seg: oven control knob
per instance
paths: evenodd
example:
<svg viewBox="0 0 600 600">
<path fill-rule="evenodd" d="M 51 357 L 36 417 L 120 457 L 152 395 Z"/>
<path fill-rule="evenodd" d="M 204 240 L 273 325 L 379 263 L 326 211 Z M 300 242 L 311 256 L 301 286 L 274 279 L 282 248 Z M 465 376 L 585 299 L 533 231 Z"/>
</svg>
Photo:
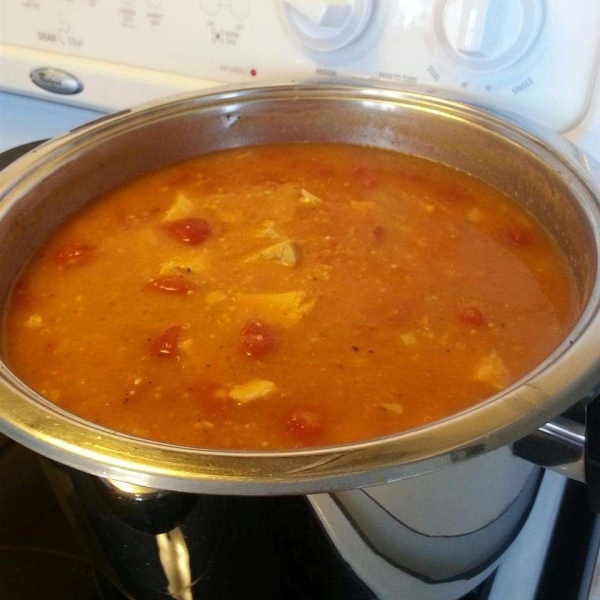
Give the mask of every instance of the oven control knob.
<svg viewBox="0 0 600 600">
<path fill-rule="evenodd" d="M 488 71 L 504 68 L 517 61 L 535 42 L 541 29 L 544 13 L 543 0 L 445 0 L 436 16 L 438 36 L 442 45 L 454 62 L 467 69 Z"/>
<path fill-rule="evenodd" d="M 373 0 L 280 0 L 282 13 L 284 19 L 292 33 L 303 45 L 310 49 L 324 52 L 337 50 L 348 45 L 358 38 L 367 25 L 372 12 Z"/>
</svg>

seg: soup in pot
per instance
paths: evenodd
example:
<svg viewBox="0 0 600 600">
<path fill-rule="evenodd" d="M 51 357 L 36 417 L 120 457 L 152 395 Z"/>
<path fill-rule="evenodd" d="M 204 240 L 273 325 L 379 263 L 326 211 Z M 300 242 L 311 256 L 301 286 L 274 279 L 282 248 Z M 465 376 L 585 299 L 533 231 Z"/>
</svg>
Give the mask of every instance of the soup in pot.
<svg viewBox="0 0 600 600">
<path fill-rule="evenodd" d="M 108 428 L 154 440 L 199 447 L 266 450 L 339 444 L 387 435 L 435 421 L 472 406 L 505 388 L 539 364 L 565 338 L 581 307 L 567 262 L 548 233 L 520 206 L 489 185 L 443 165 L 387 150 L 347 145 L 285 144 L 237 149 L 203 156 L 149 174 L 110 192 L 80 210 L 56 231 L 25 267 L 5 307 L 4 348 L 9 366 L 27 385 L 67 411 Z"/>
</svg>

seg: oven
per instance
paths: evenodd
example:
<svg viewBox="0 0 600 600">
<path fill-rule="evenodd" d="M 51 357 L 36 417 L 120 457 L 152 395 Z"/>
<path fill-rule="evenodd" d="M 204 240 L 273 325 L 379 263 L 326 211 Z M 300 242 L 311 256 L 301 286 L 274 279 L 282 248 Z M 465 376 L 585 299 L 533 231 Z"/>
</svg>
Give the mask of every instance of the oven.
<svg viewBox="0 0 600 600">
<path fill-rule="evenodd" d="M 0 7 L 0 147 L 2 168 L 39 143 L 110 113 L 165 96 L 228 84 L 250 85 L 276 81 L 346 80 L 455 97 L 499 114 L 515 113 L 564 136 L 593 159 L 580 157 L 585 168 L 598 178 L 594 157 L 600 162 L 600 4 L 595 0 L 570 3 L 556 0 L 184 0 L 174 3 L 167 0 L 5 0 Z M 524 511 L 526 516 L 494 559 L 474 571 L 437 579 L 390 558 L 377 544 L 377 530 L 393 527 L 405 542 L 428 552 L 431 537 L 409 524 L 390 520 L 384 502 L 369 490 L 264 499 L 228 499 L 225 509 L 216 498 L 206 498 L 208 513 L 250 515 L 265 527 L 258 533 L 242 519 L 202 521 L 199 539 L 230 538 L 213 587 L 203 588 L 205 597 L 251 599 L 262 589 L 264 598 L 327 600 L 440 600 L 594 600 L 600 597 L 600 521 L 588 508 L 587 487 L 552 470 L 542 470 L 531 479 L 532 499 Z M 0 436 L 0 598 L 124 598 L 80 546 L 50 484 L 77 486 L 83 496 L 91 484 L 82 473 L 53 473 L 51 464 L 42 468 L 32 452 Z M 169 597 L 184 600 L 198 597 L 180 581 L 180 587 L 165 585 L 163 574 L 142 569 L 147 543 L 166 560 L 186 550 L 178 534 L 143 532 L 122 540 L 122 544 L 139 543 L 139 565 L 148 584 L 135 598 Z M 161 506 L 166 500 L 129 487 L 113 490 L 123 502 Z M 368 502 L 379 514 L 370 533 L 353 526 L 352 510 Z M 240 564 L 276 574 L 270 581 L 237 581 Z M 448 558 L 461 543 L 460 536 L 444 533 Z M 584 408 L 574 407 L 568 417 L 583 428 Z M 129 577 L 126 563 L 120 579 Z M 110 552 L 120 552 L 113 541 Z"/>
</svg>

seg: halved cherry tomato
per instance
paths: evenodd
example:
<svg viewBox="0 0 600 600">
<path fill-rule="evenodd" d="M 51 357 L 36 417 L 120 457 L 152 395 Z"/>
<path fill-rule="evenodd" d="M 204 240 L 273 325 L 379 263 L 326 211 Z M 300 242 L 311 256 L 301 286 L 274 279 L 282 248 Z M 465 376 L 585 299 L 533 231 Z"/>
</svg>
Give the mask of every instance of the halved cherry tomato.
<svg viewBox="0 0 600 600">
<path fill-rule="evenodd" d="M 301 445 L 306 445 L 314 442 L 323 434 L 324 426 L 322 419 L 315 410 L 300 408 L 291 412 L 286 419 L 286 429 L 289 435 Z"/>
<path fill-rule="evenodd" d="M 484 325 L 486 322 L 485 317 L 479 309 L 475 307 L 466 307 L 459 315 L 460 319 L 467 324 L 479 326 Z"/>
<path fill-rule="evenodd" d="M 270 327 L 263 321 L 259 319 L 254 319 L 246 323 L 240 334 L 239 340 L 241 347 L 245 354 L 252 357 L 258 357 L 263 356 L 270 352 L 275 347 L 275 337 Z"/>
<path fill-rule="evenodd" d="M 380 178 L 378 173 L 372 169 L 364 167 L 360 167 L 353 170 L 352 175 L 355 182 L 359 185 L 369 188 L 377 186 L 380 182 Z"/>
<path fill-rule="evenodd" d="M 95 253 L 95 247 L 91 245 L 82 243 L 73 243 L 69 244 L 66 244 L 58 248 L 54 253 L 54 261 L 60 265 L 65 266 L 78 266 L 90 263 L 94 257 Z"/>
<path fill-rule="evenodd" d="M 150 289 L 168 293 L 180 294 L 184 294 L 196 288 L 192 283 L 179 276 L 161 276 L 152 279 L 145 285 Z"/>
<path fill-rule="evenodd" d="M 207 238 L 211 231 L 210 226 L 206 220 L 199 218 L 188 218 L 170 222 L 164 225 L 164 228 L 170 236 L 184 243 L 192 245 L 197 245 L 203 243 Z"/>
<path fill-rule="evenodd" d="M 513 228 L 502 231 L 501 236 L 503 240 L 513 245 L 520 246 L 525 246 L 530 244 L 532 240 L 530 233 L 526 230 L 518 227 Z"/>
<path fill-rule="evenodd" d="M 185 185 L 192 182 L 196 179 L 195 173 L 187 171 L 173 173 L 166 181 L 167 185 Z"/>
<path fill-rule="evenodd" d="M 470 199 L 470 197 L 468 192 L 462 185 L 454 183 L 456 184 L 451 184 L 445 185 L 441 188 L 439 194 L 439 198 L 442 202 L 446 202 L 452 204 L 458 203 L 462 203 Z"/>
<path fill-rule="evenodd" d="M 172 326 L 164 331 L 160 336 L 152 341 L 152 352 L 160 357 L 165 357 L 174 356 L 177 351 L 177 342 L 182 328 L 179 326 Z"/>
<path fill-rule="evenodd" d="M 311 176 L 319 178 L 326 178 L 331 176 L 334 172 L 333 168 L 331 167 L 320 165 L 314 165 L 308 166 L 307 164 L 306 169 Z"/>
<path fill-rule="evenodd" d="M 29 305 L 31 297 L 30 296 L 29 282 L 26 278 L 22 276 L 16 282 L 13 289 L 11 300 L 12 305 L 20 307 L 26 307 Z"/>
<path fill-rule="evenodd" d="M 54 353 L 57 347 L 57 343 L 52 341 L 47 341 L 43 346 L 43 350 L 48 353 Z"/>
<path fill-rule="evenodd" d="M 376 242 L 380 242 L 385 236 L 385 227 L 379 224 L 374 226 L 371 230 L 371 235 L 372 239 Z"/>
<path fill-rule="evenodd" d="M 407 182 L 414 183 L 425 183 L 430 181 L 430 179 L 424 175 L 413 171 L 402 171 L 396 174 L 398 177 Z"/>
</svg>

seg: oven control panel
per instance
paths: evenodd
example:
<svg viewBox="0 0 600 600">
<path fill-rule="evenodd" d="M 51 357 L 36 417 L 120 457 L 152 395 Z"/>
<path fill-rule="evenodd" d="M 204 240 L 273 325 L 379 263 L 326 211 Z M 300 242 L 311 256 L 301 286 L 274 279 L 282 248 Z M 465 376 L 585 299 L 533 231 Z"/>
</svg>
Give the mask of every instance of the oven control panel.
<svg viewBox="0 0 600 600">
<path fill-rule="evenodd" d="M 577 125 L 589 108 L 600 63 L 600 1 L 594 0 L 334 0 L 2 0 L 0 7 L 0 38 L 2 61 L 0 84 L 2 88 L 94 108 L 115 109 L 163 95 L 219 83 L 352 77 L 460 91 L 479 103 L 505 107 L 562 132 Z M 63 91 L 62 76 L 69 80 Z"/>
</svg>

